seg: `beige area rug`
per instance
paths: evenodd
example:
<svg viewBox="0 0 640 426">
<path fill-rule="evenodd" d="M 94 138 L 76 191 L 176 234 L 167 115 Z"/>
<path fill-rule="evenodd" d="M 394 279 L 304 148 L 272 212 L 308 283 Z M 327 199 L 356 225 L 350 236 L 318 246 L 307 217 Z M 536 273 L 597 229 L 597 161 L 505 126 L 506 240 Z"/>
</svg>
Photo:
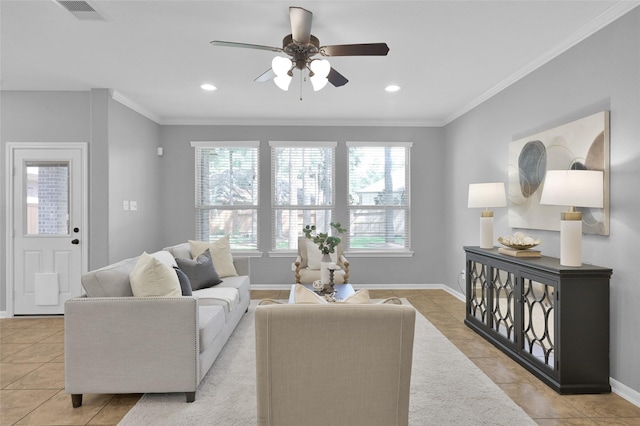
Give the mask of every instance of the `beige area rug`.
<svg viewBox="0 0 640 426">
<path fill-rule="evenodd" d="M 411 386 L 410 415 L 410 425 L 416 426 L 435 425 L 456 425 L 460 426 L 483 425 L 535 425 L 536 423 L 425 318 L 418 313 L 416 320 Z M 123 419 L 119 425 L 125 426 L 154 425 L 190 425 L 248 426 L 256 423 L 254 314 L 257 301 L 252 301 L 248 312 L 241 321 L 197 390 L 195 403 L 186 403 L 184 394 L 145 394 Z M 409 304 L 404 298 L 402 303 Z"/>
</svg>

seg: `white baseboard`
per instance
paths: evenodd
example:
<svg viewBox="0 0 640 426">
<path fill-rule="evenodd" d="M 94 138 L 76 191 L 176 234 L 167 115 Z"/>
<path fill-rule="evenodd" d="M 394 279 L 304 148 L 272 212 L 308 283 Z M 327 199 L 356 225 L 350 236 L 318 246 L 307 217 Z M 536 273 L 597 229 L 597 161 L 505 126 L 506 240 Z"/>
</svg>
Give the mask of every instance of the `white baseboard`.
<svg viewBox="0 0 640 426">
<path fill-rule="evenodd" d="M 7 311 L 0 311 L 0 318 L 9 318 Z"/>
<path fill-rule="evenodd" d="M 428 290 L 443 290 L 451 294 L 451 295 L 464 302 L 465 298 L 464 294 L 452 289 L 452 288 L 443 284 L 352 284 L 355 289 L 366 288 L 373 290 L 413 290 L 417 289 Z M 290 290 L 292 284 L 251 284 L 251 290 Z"/>
<path fill-rule="evenodd" d="M 618 395 L 624 399 L 638 407 L 640 407 L 640 392 L 636 391 L 621 383 L 611 378 L 610 379 L 610 383 L 612 388 L 612 392 Z"/>
</svg>

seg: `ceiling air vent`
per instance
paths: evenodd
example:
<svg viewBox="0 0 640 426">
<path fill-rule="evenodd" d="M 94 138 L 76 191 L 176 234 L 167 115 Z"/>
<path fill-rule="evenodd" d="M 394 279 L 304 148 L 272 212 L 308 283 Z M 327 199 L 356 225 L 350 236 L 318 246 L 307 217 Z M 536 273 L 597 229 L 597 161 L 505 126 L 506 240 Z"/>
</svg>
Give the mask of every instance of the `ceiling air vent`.
<svg viewBox="0 0 640 426">
<path fill-rule="evenodd" d="M 72 14 L 77 18 L 83 20 L 103 20 L 102 16 L 86 1 L 74 1 L 56 0 L 52 0 L 61 6 Z"/>
</svg>

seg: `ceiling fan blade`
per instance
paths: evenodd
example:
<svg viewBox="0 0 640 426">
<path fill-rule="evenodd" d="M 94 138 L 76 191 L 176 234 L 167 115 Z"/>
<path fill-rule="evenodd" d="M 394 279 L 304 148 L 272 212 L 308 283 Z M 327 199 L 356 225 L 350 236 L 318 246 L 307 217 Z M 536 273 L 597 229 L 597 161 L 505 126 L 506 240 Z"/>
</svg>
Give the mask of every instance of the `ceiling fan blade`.
<svg viewBox="0 0 640 426">
<path fill-rule="evenodd" d="M 258 82 L 265 82 L 270 80 L 274 78 L 276 75 L 272 68 L 269 68 L 269 69 L 259 76 L 253 81 Z"/>
<path fill-rule="evenodd" d="M 273 47 L 261 45 L 241 43 L 224 41 L 215 40 L 210 42 L 213 46 L 235 47 L 236 48 L 245 48 L 263 50 L 271 51 L 276 52 L 282 52 L 282 49 L 278 47 Z"/>
<path fill-rule="evenodd" d="M 306 45 L 306 44 L 310 43 L 311 28 L 312 22 L 312 12 L 309 11 L 300 7 L 289 7 L 292 32 L 292 37 L 295 42 Z"/>
<path fill-rule="evenodd" d="M 328 80 L 333 86 L 338 87 L 342 86 L 349 82 L 347 78 L 346 78 L 332 67 L 327 77 Z"/>
<path fill-rule="evenodd" d="M 365 56 L 369 55 L 378 56 L 386 56 L 389 51 L 389 48 L 386 43 L 369 43 L 365 44 L 358 44 L 338 45 L 324 46 L 320 47 L 320 54 L 324 56 Z"/>
</svg>

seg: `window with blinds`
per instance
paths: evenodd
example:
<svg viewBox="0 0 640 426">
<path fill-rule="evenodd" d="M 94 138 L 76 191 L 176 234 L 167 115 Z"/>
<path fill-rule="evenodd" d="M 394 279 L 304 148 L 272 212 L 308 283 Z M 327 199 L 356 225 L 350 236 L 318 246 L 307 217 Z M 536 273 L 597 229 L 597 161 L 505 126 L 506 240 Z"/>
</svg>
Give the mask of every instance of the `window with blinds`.
<svg viewBox="0 0 640 426">
<path fill-rule="evenodd" d="M 305 225 L 315 225 L 320 232 L 327 232 L 330 228 L 335 206 L 334 202 L 335 154 L 336 142 L 275 142 L 270 142 L 272 161 L 272 195 L 273 229 L 272 242 L 274 250 L 297 250 L 297 241 Z"/>
<path fill-rule="evenodd" d="M 411 143 L 347 142 L 348 155 L 349 159 L 348 178 L 349 241 L 348 248 L 354 250 L 366 250 L 405 251 L 410 249 L 410 153 Z"/>
<path fill-rule="evenodd" d="M 258 250 L 259 171 L 258 167 L 259 149 L 259 141 L 253 142 L 192 142 L 195 152 L 195 186 L 196 238 L 202 241 L 212 242 L 224 236 L 229 235 L 232 250 Z"/>
</svg>

